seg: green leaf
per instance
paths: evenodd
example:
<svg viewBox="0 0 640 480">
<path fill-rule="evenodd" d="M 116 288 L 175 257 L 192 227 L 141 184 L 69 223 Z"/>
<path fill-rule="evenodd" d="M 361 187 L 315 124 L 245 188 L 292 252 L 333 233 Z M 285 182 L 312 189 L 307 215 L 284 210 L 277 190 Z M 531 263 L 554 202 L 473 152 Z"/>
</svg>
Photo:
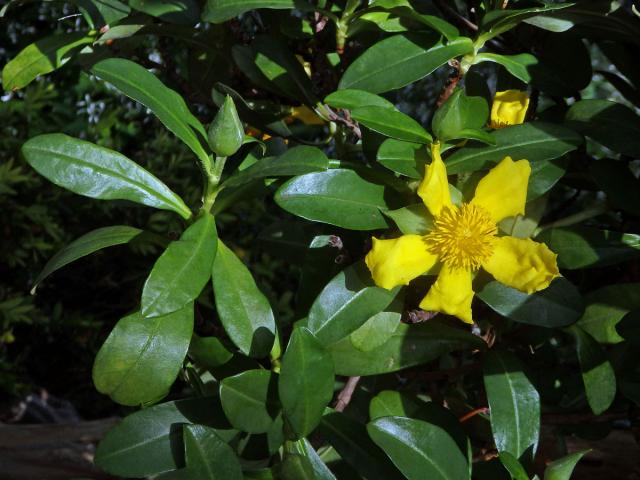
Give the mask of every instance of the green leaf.
<svg viewBox="0 0 640 480">
<path fill-rule="evenodd" d="M 352 110 L 358 107 L 371 106 L 376 106 L 389 109 L 395 109 L 394 104 L 385 98 L 363 90 L 351 89 L 344 89 L 333 92 L 324 99 L 325 103 L 333 107 Z"/>
<path fill-rule="evenodd" d="M 233 358 L 233 354 L 228 350 L 218 338 L 214 337 L 201 337 L 194 334 L 189 347 L 189 354 L 198 365 L 210 369 L 214 369 L 227 363 Z"/>
<path fill-rule="evenodd" d="M 428 323 L 412 325 L 401 323 L 386 343 L 370 351 L 362 351 L 355 348 L 349 337 L 343 339 L 329 346 L 328 350 L 332 355 L 337 375 L 358 376 L 375 375 L 397 371 L 405 368 L 430 362 L 443 355 L 452 351 L 470 349 L 483 349 L 486 345 L 481 339 L 462 329 L 451 327 L 432 321 Z"/>
<path fill-rule="evenodd" d="M 367 432 L 365 425 L 340 412 L 332 412 L 323 416 L 318 430 L 320 434 L 340 455 L 347 463 L 369 480 L 387 480 L 400 478 L 401 474 L 389 460 L 384 452 L 372 441 Z"/>
<path fill-rule="evenodd" d="M 81 47 L 90 43 L 94 40 L 94 36 L 83 32 L 73 32 L 49 36 L 29 45 L 5 65 L 2 72 L 2 83 L 5 91 L 14 91 L 25 87 L 40 75 L 49 73 L 63 66 L 70 58 L 73 53 Z"/>
<path fill-rule="evenodd" d="M 278 478 L 285 480 L 336 480 L 336 478 L 306 439 L 302 439 L 295 442 L 288 442 L 285 445 L 285 453 L 284 458 L 278 469 Z"/>
<path fill-rule="evenodd" d="M 398 327 L 400 323 L 402 315 L 401 311 L 384 311 L 374 315 L 350 335 L 351 342 L 356 349 L 363 351 L 370 351 L 382 345 L 388 340 Z"/>
<path fill-rule="evenodd" d="M 146 318 L 164 315 L 180 309 L 197 298 L 210 278 L 217 247 L 217 235 L 214 217 L 205 212 L 197 221 L 187 228 L 178 241 L 171 242 L 167 248 L 158 259 L 144 285 L 141 302 L 141 312 Z"/>
<path fill-rule="evenodd" d="M 576 342 L 577 352 L 580 365 L 588 403 L 594 414 L 599 415 L 609 408 L 615 398 L 616 390 L 616 380 L 614 372 L 605 352 L 599 344 L 591 336 L 578 326 L 574 325 L 566 329 L 574 338 Z"/>
<path fill-rule="evenodd" d="M 239 186 L 260 178 L 301 175 L 314 172 L 326 171 L 329 167 L 329 161 L 325 154 L 319 148 L 308 146 L 297 146 L 287 150 L 284 154 L 276 157 L 268 157 L 260 160 L 249 167 L 233 175 L 223 183 L 224 187 L 234 187 Z"/>
<path fill-rule="evenodd" d="M 182 444 L 182 425 L 196 423 L 215 427 L 219 435 L 224 435 L 228 441 L 235 433 L 225 421 L 219 402 L 215 397 L 200 397 L 168 402 L 141 410 L 125 417 L 123 421 L 108 432 L 97 447 L 95 458 L 96 465 L 110 474 L 127 477 L 144 477 L 176 469 L 184 465 L 184 448 Z"/>
<path fill-rule="evenodd" d="M 447 170 L 449 174 L 474 171 L 489 167 L 500 161 L 508 155 L 515 160 L 526 159 L 532 163 L 559 158 L 566 153 L 575 149 L 583 142 L 583 138 L 573 131 L 559 125 L 540 122 L 529 122 L 504 128 L 494 131 L 493 136 L 496 141 L 496 146 L 465 146 L 446 159 Z"/>
<path fill-rule="evenodd" d="M 640 127 L 640 117 L 628 107 L 612 101 L 599 99 L 577 101 L 572 105 L 566 115 L 565 120 L 568 126 L 601 144 L 619 153 L 640 158 L 640 139 L 637 134 Z"/>
<path fill-rule="evenodd" d="M 533 325 L 550 328 L 564 327 L 573 323 L 580 319 L 584 311 L 584 302 L 577 288 L 567 280 L 561 277 L 555 280 L 545 289 L 533 294 L 528 294 L 494 281 L 490 282 L 478 293 L 478 297 L 495 311 L 506 317 L 518 322 Z"/>
<path fill-rule="evenodd" d="M 473 44 L 470 38 L 464 37 L 459 37 L 444 44 L 437 35 L 411 33 L 396 35 L 385 39 L 375 44 L 367 50 L 350 65 L 340 81 L 339 89 L 357 89 L 364 90 L 374 93 L 380 93 L 397 89 L 423 78 L 453 58 L 473 52 Z"/>
<path fill-rule="evenodd" d="M 606 286 L 592 292 L 585 296 L 586 308 L 583 317 L 578 321 L 578 325 L 599 343 L 615 344 L 624 340 L 616 331 L 616 325 L 629 311 L 640 308 L 640 283 L 622 283 Z"/>
<path fill-rule="evenodd" d="M 374 315 L 382 311 L 394 300 L 400 289 L 387 290 L 376 286 L 371 278 L 371 275 L 362 261 L 346 268 L 331 280 L 316 299 L 309 311 L 307 326 L 320 342 L 326 346 L 347 336 L 358 328 Z"/>
<path fill-rule="evenodd" d="M 570 480 L 574 469 L 576 465 L 583 456 L 591 450 L 583 450 L 568 455 L 552 462 L 547 467 L 544 474 L 544 480 Z"/>
<path fill-rule="evenodd" d="M 96 357 L 93 369 L 93 381 L 98 391 L 111 397 L 114 401 L 123 405 L 135 406 L 158 401 L 168 393 L 180 370 L 188 349 L 193 329 L 193 303 L 180 310 L 167 315 L 149 319 L 142 316 L 139 311 L 120 319 L 100 349 Z"/>
<path fill-rule="evenodd" d="M 74 3 L 84 12 L 90 17 L 93 23 L 93 28 L 99 29 L 105 25 L 116 25 L 122 19 L 128 16 L 132 9 L 125 3 L 115 0 L 73 0 L 72 3 Z"/>
<path fill-rule="evenodd" d="M 409 480 L 423 480 L 427 478 L 435 480 L 457 480 L 470 479 L 470 473 L 466 456 L 461 452 L 456 443 L 449 433 L 440 427 L 423 421 L 402 417 L 391 417 L 380 418 L 369 423 L 366 428 L 374 442 L 386 452 L 396 466 L 405 476 Z"/>
<path fill-rule="evenodd" d="M 369 182 L 357 173 L 351 170 L 343 169 L 332 169 L 325 172 L 312 173 L 296 177 L 288 181 L 276 192 L 275 201 L 283 209 L 293 214 L 306 219 L 334 225 L 353 230 L 373 230 L 388 227 L 387 221 L 380 210 L 387 210 L 386 190 L 383 185 Z"/>
<path fill-rule="evenodd" d="M 511 476 L 512 480 L 530 480 L 524 468 L 520 462 L 511 453 L 504 451 L 506 452 L 500 452 L 499 459 L 502 464 L 507 470 Z"/>
<path fill-rule="evenodd" d="M 550 160 L 537 161 L 531 164 L 531 172 L 528 185 L 527 196 L 527 202 L 531 202 L 539 198 L 548 191 L 565 175 L 569 161 L 568 156 L 564 156 L 557 159 Z"/>
<path fill-rule="evenodd" d="M 294 330 L 283 358 L 278 385 L 285 420 L 297 440 L 311 433 L 319 423 L 325 408 L 333 397 L 334 377 L 334 370 L 331 356 L 326 351 L 311 332 L 307 328 L 299 327 Z"/>
<path fill-rule="evenodd" d="M 484 367 L 484 382 L 490 409 L 491 426 L 496 447 L 500 452 L 508 452 L 521 461 L 533 458 L 538 445 L 540 426 L 540 400 L 538 392 L 522 371 L 522 367 L 518 359 L 510 353 L 492 350 L 485 356 Z"/>
<path fill-rule="evenodd" d="M 296 5 L 296 0 L 207 0 L 207 2 L 201 20 L 212 23 L 221 23 L 248 11 L 259 8 L 280 9 L 293 9 Z"/>
<path fill-rule="evenodd" d="M 396 110 L 383 107 L 373 106 L 356 107 L 351 113 L 352 118 L 374 131 L 393 138 L 409 142 L 426 143 L 432 143 L 432 137 L 420 124 L 410 117 Z"/>
<path fill-rule="evenodd" d="M 29 164 L 40 174 L 52 182 L 75 193 L 92 198 L 107 200 L 128 200 L 164 210 L 174 211 L 187 220 L 192 214 L 180 197 L 173 192 L 162 182 L 146 170 L 119 153 L 73 137 L 58 133 L 40 135 L 29 140 L 22 146 L 22 153 Z"/>
<path fill-rule="evenodd" d="M 165 22 L 182 25 L 194 25 L 199 22 L 200 16 L 200 10 L 198 4 L 193 0 L 173 0 L 169 2 L 162 0 L 129 0 L 129 4 L 133 9 L 147 14 L 160 19 Z"/>
<path fill-rule="evenodd" d="M 383 390 L 372 399 L 369 406 L 369 411 L 370 419 L 373 420 L 384 417 L 389 416 L 415 417 L 424 403 L 405 394 L 391 390 Z"/>
<path fill-rule="evenodd" d="M 185 449 L 185 459 L 188 472 L 195 478 L 199 480 L 243 480 L 241 465 L 233 449 L 222 439 L 218 435 L 215 429 L 200 425 L 186 425 L 183 430 Z"/>
<path fill-rule="evenodd" d="M 566 228 L 553 228 L 545 230 L 536 237 L 537 241 L 547 244 L 551 250 L 558 254 L 558 267 L 569 269 L 576 269 L 616 264 L 640 256 L 640 235 L 616 232 L 588 227 L 568 227 Z"/>
<path fill-rule="evenodd" d="M 424 235 L 432 229 L 433 225 L 433 218 L 423 203 L 406 206 L 400 209 L 385 211 L 384 214 L 393 220 L 403 234 L 415 234 Z"/>
<path fill-rule="evenodd" d="M 247 370 L 239 374 L 223 379 L 220 384 L 220 398 L 225 415 L 234 427 L 246 432 L 256 434 L 268 432 L 277 416 L 277 394 L 276 375 L 266 370 Z"/>
<path fill-rule="evenodd" d="M 40 283 L 52 273 L 74 261 L 104 248 L 127 243 L 142 233 L 142 230 L 128 226 L 111 226 L 94 230 L 80 237 L 69 244 L 55 254 L 47 263 L 33 283 L 33 287 L 30 293 L 34 294 L 37 287 Z"/>
<path fill-rule="evenodd" d="M 457 89 L 435 113 L 432 122 L 432 129 L 437 139 L 443 142 L 455 139 L 468 138 L 467 133 L 480 129 L 486 125 L 489 115 L 489 108 L 485 99 L 481 97 L 466 96 L 463 89 Z"/>
<path fill-rule="evenodd" d="M 389 138 L 382 143 L 377 152 L 377 161 L 387 168 L 395 172 L 413 179 L 421 179 L 424 175 L 425 164 L 428 162 L 429 156 L 424 145 L 419 143 L 412 143 L 398 140 L 393 138 Z"/>
<path fill-rule="evenodd" d="M 234 343 L 244 354 L 259 358 L 268 354 L 273 344 L 275 336 L 275 321 L 271 307 L 267 299 L 258 288 L 250 272 L 241 260 L 223 243 L 219 240 L 217 253 L 214 261 L 212 278 L 217 312 L 226 332 Z"/>
<path fill-rule="evenodd" d="M 534 56 L 528 53 L 525 53 L 513 55 L 504 55 L 486 52 L 477 54 L 473 63 L 490 62 L 498 63 L 503 66 L 507 71 L 520 80 L 526 83 L 531 83 L 531 74 L 529 70 L 531 66 L 537 65 L 538 59 Z"/>
<path fill-rule="evenodd" d="M 197 118 L 192 115 L 182 97 L 175 91 L 165 86 L 155 75 L 136 63 L 122 58 L 108 58 L 97 63 L 92 67 L 91 71 L 104 81 L 108 82 L 125 95 L 140 103 L 151 110 L 165 126 L 188 146 L 205 165 L 209 162 L 209 154 L 204 150 L 201 141 L 207 137 L 204 128 Z"/>
</svg>

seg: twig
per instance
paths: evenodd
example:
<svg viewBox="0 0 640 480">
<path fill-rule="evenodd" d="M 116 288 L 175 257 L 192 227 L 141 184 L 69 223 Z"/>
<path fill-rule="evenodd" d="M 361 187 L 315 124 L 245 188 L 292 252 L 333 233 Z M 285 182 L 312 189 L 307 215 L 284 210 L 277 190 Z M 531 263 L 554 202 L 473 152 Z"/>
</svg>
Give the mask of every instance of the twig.
<svg viewBox="0 0 640 480">
<path fill-rule="evenodd" d="M 334 111 L 328 106 L 324 105 L 326 112 L 330 121 L 337 123 L 341 123 L 351 130 L 358 139 L 362 138 L 362 134 L 359 126 L 356 122 L 351 119 L 349 114 L 347 110 L 342 110 L 345 115 L 344 117 L 340 115 Z"/>
<path fill-rule="evenodd" d="M 345 385 L 341 391 L 338 395 L 337 401 L 335 405 L 335 410 L 339 412 L 343 412 L 346 408 L 350 402 L 353 394 L 361 377 L 359 376 L 351 376 L 347 381 Z"/>
<path fill-rule="evenodd" d="M 459 422 L 462 423 L 472 418 L 477 415 L 481 414 L 485 414 L 489 412 L 489 408 L 487 407 L 481 407 L 483 408 L 478 408 L 471 411 L 464 415 L 459 418 Z"/>
<path fill-rule="evenodd" d="M 436 106 L 439 107 L 452 95 L 457 85 L 462 77 L 462 73 L 460 69 L 460 62 L 454 59 L 449 62 L 450 66 L 455 69 L 450 75 L 447 80 L 440 94 L 436 103 Z"/>
<path fill-rule="evenodd" d="M 442 0 L 435 0 L 434 2 L 439 9 L 452 21 L 462 28 L 466 28 L 474 32 L 478 32 L 478 26 L 463 16 L 454 9 L 448 5 Z"/>
</svg>

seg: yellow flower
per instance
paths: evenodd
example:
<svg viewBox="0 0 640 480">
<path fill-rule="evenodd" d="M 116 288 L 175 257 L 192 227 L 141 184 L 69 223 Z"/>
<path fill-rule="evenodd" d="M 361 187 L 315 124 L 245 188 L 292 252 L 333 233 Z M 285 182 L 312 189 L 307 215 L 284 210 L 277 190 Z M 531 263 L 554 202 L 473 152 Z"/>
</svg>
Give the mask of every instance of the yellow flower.
<svg viewBox="0 0 640 480">
<path fill-rule="evenodd" d="M 506 157 L 479 181 L 472 200 L 459 206 L 454 205 L 451 199 L 445 165 L 440 156 L 440 144 L 434 143 L 431 148 L 432 160 L 417 191 L 434 218 L 434 228 L 425 235 L 405 235 L 395 239 L 383 240 L 373 238 L 373 247 L 366 257 L 366 263 L 376 284 L 387 289 L 407 284 L 439 263 L 441 267 L 437 279 L 420 304 L 421 309 L 454 315 L 465 322 L 472 323 L 471 305 L 473 297 L 472 281 L 476 271 L 482 268 L 502 283 L 529 294 L 546 288 L 559 274 L 555 254 L 544 244 L 530 240 L 498 235 L 497 223 L 508 217 L 524 214 L 528 181 L 531 169 L 528 160 L 513 161 L 510 157 Z"/>
<path fill-rule="evenodd" d="M 525 118 L 529 103 L 529 98 L 526 92 L 515 90 L 505 90 L 507 91 L 496 92 L 492 106 L 490 122 L 489 126 L 495 129 L 523 123 Z"/>
<path fill-rule="evenodd" d="M 299 107 L 293 107 L 289 116 L 285 118 L 285 123 L 290 123 L 296 119 L 307 125 L 324 125 L 326 122 L 320 117 L 314 111 L 308 107 L 304 105 Z"/>
</svg>

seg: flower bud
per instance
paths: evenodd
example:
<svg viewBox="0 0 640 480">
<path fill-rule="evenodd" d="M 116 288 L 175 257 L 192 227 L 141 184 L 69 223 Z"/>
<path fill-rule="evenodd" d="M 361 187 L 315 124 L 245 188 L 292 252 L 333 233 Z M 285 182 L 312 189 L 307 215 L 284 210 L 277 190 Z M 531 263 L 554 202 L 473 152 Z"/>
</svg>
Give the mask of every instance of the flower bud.
<svg viewBox="0 0 640 480">
<path fill-rule="evenodd" d="M 233 101 L 229 95 L 227 95 L 224 102 L 210 126 L 208 132 L 208 138 L 210 146 L 217 156 L 226 157 L 234 154 L 242 146 L 244 139 L 244 129 L 239 117 Z"/>
</svg>

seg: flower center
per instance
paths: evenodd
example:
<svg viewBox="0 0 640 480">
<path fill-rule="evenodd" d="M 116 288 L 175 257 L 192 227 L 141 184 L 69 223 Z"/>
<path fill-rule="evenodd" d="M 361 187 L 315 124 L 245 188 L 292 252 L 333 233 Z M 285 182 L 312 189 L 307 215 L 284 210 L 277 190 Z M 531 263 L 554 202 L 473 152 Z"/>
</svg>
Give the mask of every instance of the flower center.
<svg viewBox="0 0 640 480">
<path fill-rule="evenodd" d="M 439 256 L 442 262 L 453 268 L 478 269 L 481 265 L 493 252 L 493 242 L 497 231 L 497 227 L 486 210 L 473 204 L 466 203 L 458 207 L 444 208 L 439 216 L 435 218 L 433 230 L 425 237 L 430 252 Z"/>
</svg>

